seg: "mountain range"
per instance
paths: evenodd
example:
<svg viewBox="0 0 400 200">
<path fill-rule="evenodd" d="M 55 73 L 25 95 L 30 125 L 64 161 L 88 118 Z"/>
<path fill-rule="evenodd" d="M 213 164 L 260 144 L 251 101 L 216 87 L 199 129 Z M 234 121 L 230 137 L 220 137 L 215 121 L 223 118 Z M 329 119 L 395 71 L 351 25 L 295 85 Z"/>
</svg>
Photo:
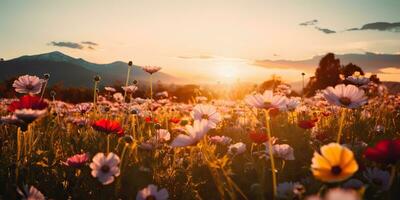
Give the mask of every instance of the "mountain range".
<svg viewBox="0 0 400 200">
<path fill-rule="evenodd" d="M 365 72 L 376 73 L 382 73 L 381 69 L 388 68 L 396 68 L 400 70 L 400 54 L 380 54 L 367 52 L 363 54 L 357 54 L 353 53 L 349 54 L 336 54 L 335 57 L 340 59 L 342 65 L 347 65 L 345 64 L 351 63 L 355 64 L 361 67 Z M 319 62 L 324 55 L 320 55 L 310 58 L 312 59 L 298 60 L 267 60 L 269 59 L 261 60 L 256 60 L 253 64 L 257 66 L 264 67 L 277 68 L 306 70 L 313 69 L 317 68 Z"/>
<path fill-rule="evenodd" d="M 50 85 L 61 82 L 67 87 L 93 87 L 93 77 L 96 75 L 100 75 L 102 85 L 112 85 L 116 83 L 125 83 L 128 66 L 128 64 L 122 61 L 118 61 L 107 64 L 100 64 L 92 63 L 80 58 L 74 58 L 57 51 L 36 55 L 23 56 L 13 59 L 5 61 L 0 61 L 0 81 L 27 74 L 42 77 L 45 73 L 49 73 L 51 76 L 49 80 Z M 138 66 L 133 65 L 131 73 L 131 80 L 137 80 L 141 83 L 149 81 L 149 75 Z M 177 83 L 181 81 L 181 79 L 162 72 L 153 73 L 153 82 L 160 81 L 170 83 Z"/>
</svg>

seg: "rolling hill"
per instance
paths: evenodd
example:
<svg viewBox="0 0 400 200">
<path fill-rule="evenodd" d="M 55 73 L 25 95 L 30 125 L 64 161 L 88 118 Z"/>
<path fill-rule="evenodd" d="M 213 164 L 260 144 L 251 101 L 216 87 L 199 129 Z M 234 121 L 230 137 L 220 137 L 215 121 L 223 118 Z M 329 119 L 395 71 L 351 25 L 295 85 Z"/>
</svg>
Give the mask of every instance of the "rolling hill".
<svg viewBox="0 0 400 200">
<path fill-rule="evenodd" d="M 37 55 L 23 56 L 9 60 L 0 62 L 0 81 L 27 74 L 34 75 L 41 77 L 46 73 L 50 73 L 51 77 L 49 81 L 50 85 L 61 82 L 67 87 L 93 87 L 93 77 L 99 74 L 102 78 L 101 85 L 110 85 L 116 83 L 125 83 L 125 79 L 128 66 L 125 62 L 118 61 L 107 64 L 100 64 L 92 63 L 80 58 L 74 58 L 57 51 L 53 52 Z M 132 66 L 133 74 L 131 71 L 131 80 L 137 80 L 142 83 L 147 82 L 149 75 L 138 66 Z M 162 72 L 159 72 L 153 75 L 153 80 L 165 83 L 178 83 L 182 80 Z"/>
</svg>

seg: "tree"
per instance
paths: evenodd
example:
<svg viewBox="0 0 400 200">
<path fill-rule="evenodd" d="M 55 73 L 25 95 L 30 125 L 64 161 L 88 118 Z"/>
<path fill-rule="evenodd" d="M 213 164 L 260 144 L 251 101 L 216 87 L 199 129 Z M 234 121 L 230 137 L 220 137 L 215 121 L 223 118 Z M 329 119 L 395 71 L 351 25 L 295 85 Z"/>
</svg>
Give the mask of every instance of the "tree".
<svg viewBox="0 0 400 200">
<path fill-rule="evenodd" d="M 317 70 L 316 68 L 315 76 L 310 78 L 310 80 L 306 87 L 305 91 L 308 97 L 309 96 L 314 95 L 316 90 L 319 90 L 324 89 L 329 86 L 334 86 L 340 82 L 340 60 L 336 58 L 334 54 L 333 53 L 329 53 L 322 57 L 320 61 Z"/>
<path fill-rule="evenodd" d="M 364 73 L 362 69 L 358 66 L 352 63 L 350 63 L 346 65 L 341 68 L 341 74 L 345 75 L 343 76 L 346 77 L 351 76 L 355 73 L 353 72 L 360 72 L 360 75 L 364 75 Z"/>
</svg>

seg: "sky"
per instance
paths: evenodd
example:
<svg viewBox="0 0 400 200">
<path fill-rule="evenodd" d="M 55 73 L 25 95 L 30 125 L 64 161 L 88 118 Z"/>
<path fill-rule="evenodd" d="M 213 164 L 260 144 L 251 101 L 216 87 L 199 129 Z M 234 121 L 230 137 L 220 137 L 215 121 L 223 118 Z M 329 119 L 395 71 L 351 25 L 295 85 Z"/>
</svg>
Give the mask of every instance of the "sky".
<svg viewBox="0 0 400 200">
<path fill-rule="evenodd" d="M 30 55 L 49 52 L 57 50 L 74 57 L 79 57 L 95 63 L 108 63 L 119 60 L 124 61 L 132 60 L 136 65 L 155 65 L 163 67 L 162 71 L 172 75 L 198 81 L 208 80 L 227 82 L 239 80 L 248 81 L 263 81 L 273 74 L 280 75 L 285 81 L 301 80 L 301 70 L 294 69 L 265 68 L 254 65 L 255 60 L 272 59 L 302 60 L 330 52 L 341 54 L 371 52 L 393 54 L 400 54 L 400 27 L 375 27 L 363 30 L 362 25 L 378 22 L 400 22 L 400 0 L 352 0 L 334 0 L 330 1 L 310 0 L 271 1 L 265 0 L 203 0 L 199 1 L 189 0 L 145 0 L 141 1 L 123 0 L 116 1 L 102 0 L 71 0 L 67 1 L 51 0 L 0 0 L 0 57 L 8 59 L 24 55 Z M 311 76 L 316 66 L 311 66 L 306 73 Z M 400 75 L 396 75 L 393 79 L 398 79 Z"/>
</svg>

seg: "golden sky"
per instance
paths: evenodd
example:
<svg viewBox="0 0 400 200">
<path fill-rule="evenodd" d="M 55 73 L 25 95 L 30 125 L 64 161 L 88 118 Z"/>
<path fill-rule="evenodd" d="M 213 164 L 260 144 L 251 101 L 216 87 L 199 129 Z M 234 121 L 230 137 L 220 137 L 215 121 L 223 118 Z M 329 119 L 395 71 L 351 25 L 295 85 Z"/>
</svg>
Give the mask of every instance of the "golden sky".
<svg viewBox="0 0 400 200">
<path fill-rule="evenodd" d="M 131 60 L 138 65 L 157 65 L 163 67 L 163 71 L 172 75 L 184 77 L 198 81 L 216 81 L 231 82 L 239 79 L 245 81 L 261 81 L 273 74 L 281 75 L 287 81 L 300 80 L 301 69 L 264 68 L 253 65 L 255 60 L 270 59 L 275 60 L 284 59 L 295 60 L 306 59 L 329 52 L 340 53 L 354 53 L 375 52 L 393 54 L 400 52 L 400 33 L 396 31 L 383 31 L 369 30 L 345 31 L 351 28 L 359 28 L 368 23 L 377 22 L 396 22 L 399 18 L 400 1 L 386 1 L 358 0 L 349 2 L 344 0 L 330 1 L 311 0 L 307 1 L 295 0 L 289 1 L 245 0 L 204 0 L 200 1 L 182 0 L 111 1 L 101 0 L 80 1 L 76 0 L 64 1 L 36 0 L 38 1 L 5 0 L 0 2 L 0 24 L 1 30 L 0 45 L 0 56 L 6 58 L 14 58 L 22 55 L 43 53 L 58 50 L 74 57 L 81 57 L 89 61 L 100 63 L 106 63 L 118 60 L 125 61 Z M 83 45 L 83 48 L 70 48 L 51 45 L 51 42 L 69 42 Z M 96 43 L 91 50 L 80 42 L 89 41 Z M 384 75 L 385 79 L 399 79 L 399 74 Z M 311 75 L 316 66 L 310 66 L 306 73 Z M 316 20 L 313 24 L 300 25 L 300 23 Z M 332 30 L 336 33 L 326 33 Z"/>
</svg>

